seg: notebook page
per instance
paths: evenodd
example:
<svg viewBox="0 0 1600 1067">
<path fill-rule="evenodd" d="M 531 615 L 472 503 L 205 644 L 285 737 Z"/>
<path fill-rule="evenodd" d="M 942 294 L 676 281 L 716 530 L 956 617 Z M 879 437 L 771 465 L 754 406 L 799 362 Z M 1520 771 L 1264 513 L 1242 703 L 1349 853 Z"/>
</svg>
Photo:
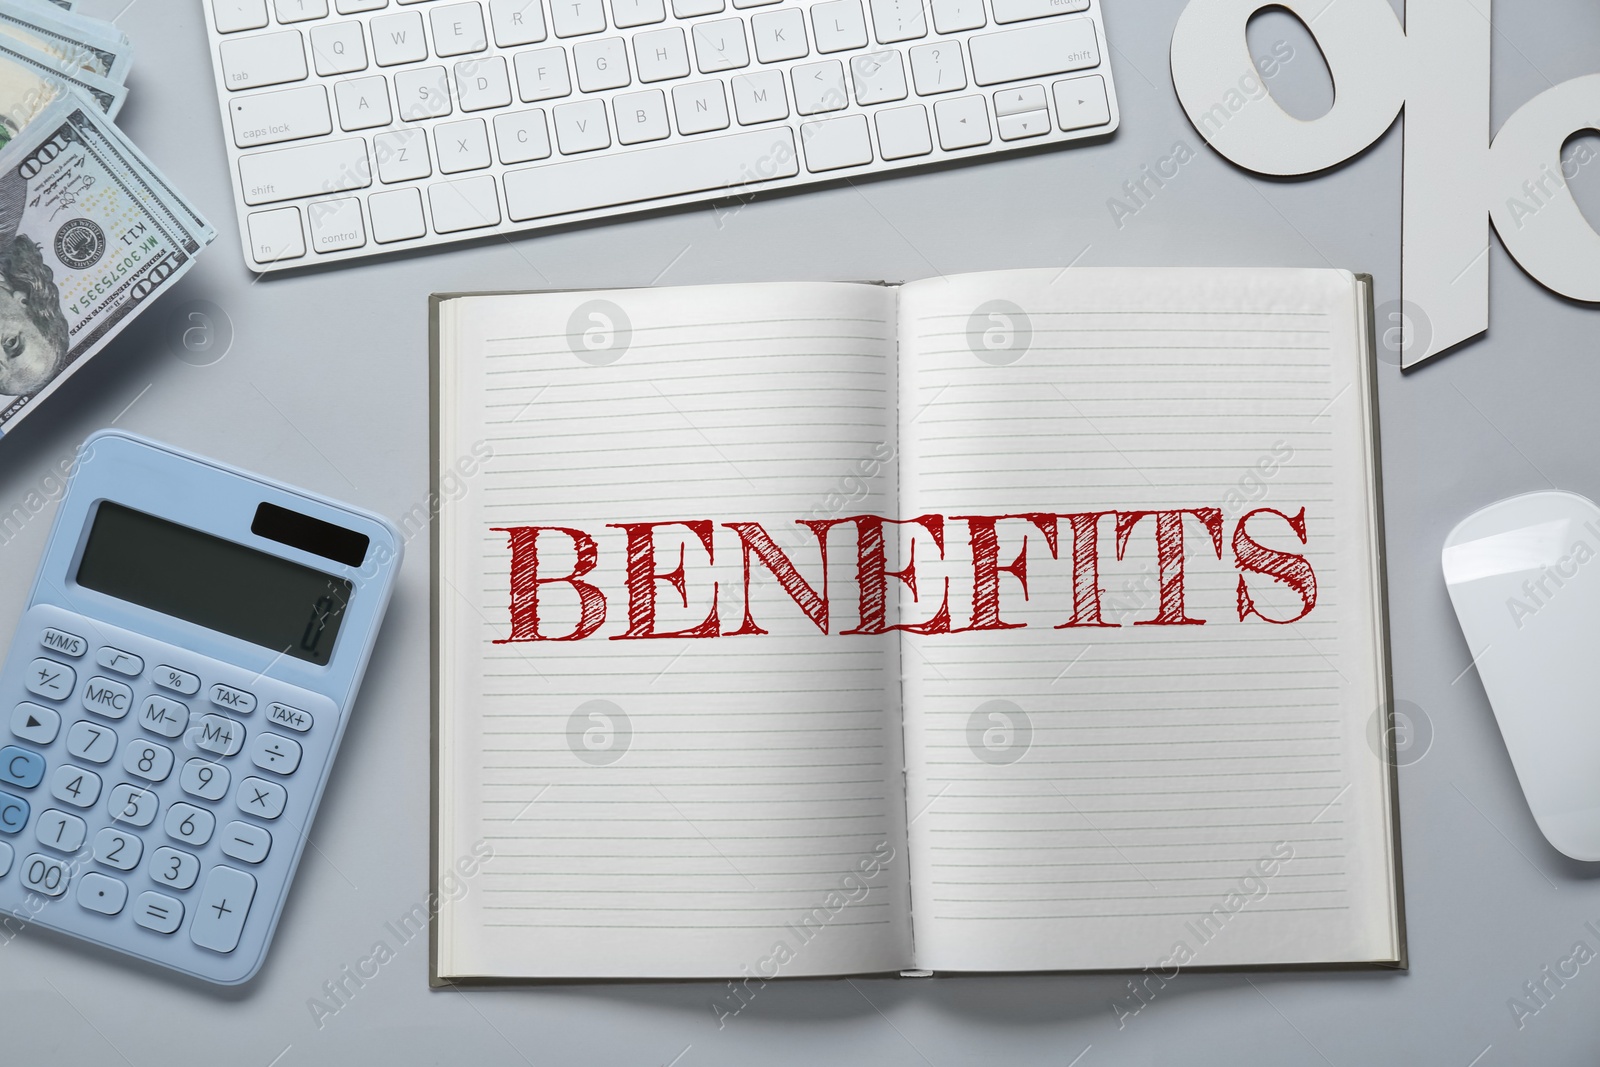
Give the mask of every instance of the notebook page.
<svg viewBox="0 0 1600 1067">
<path fill-rule="evenodd" d="M 869 285 L 800 284 L 474 297 L 444 304 L 440 400 L 442 465 L 486 442 L 493 454 L 460 497 L 442 508 L 440 872 L 485 839 L 495 854 L 464 894 L 440 911 L 440 974 L 536 977 L 723 977 L 741 980 L 731 1012 L 767 977 L 892 971 L 910 964 L 897 646 L 889 637 L 825 637 L 759 562 L 751 569 L 750 615 L 765 635 L 615 640 L 634 624 L 625 573 L 626 534 L 609 524 L 709 519 L 714 556 L 686 525 L 656 529 L 655 573 L 684 568 L 682 593 L 657 580 L 655 633 L 696 628 L 716 605 L 721 633 L 741 629 L 746 605 L 739 538 L 723 522 L 759 522 L 811 586 L 822 586 L 821 548 L 798 520 L 885 509 L 894 498 L 894 291 Z M 605 622 L 583 640 L 493 643 L 511 636 L 510 535 L 494 527 L 561 526 L 593 536 L 597 563 L 585 578 L 607 598 Z M 584 622 L 574 586 L 549 583 L 540 599 L 540 633 L 570 636 Z M 577 539 L 547 532 L 538 541 L 540 574 L 571 575 L 578 562 Z M 834 600 L 851 605 L 855 587 L 833 582 Z"/>
<path fill-rule="evenodd" d="M 906 638 L 903 652 L 917 966 L 939 970 L 1158 968 L 1393 959 L 1396 954 L 1387 770 L 1376 752 L 1374 718 L 1383 692 L 1368 428 L 1355 281 L 1342 271 L 1012 271 L 914 283 L 902 289 L 902 514 L 990 515 L 1218 509 L 1220 547 L 1200 517 L 1184 517 L 1183 617 L 1204 624 L 1134 625 L 1161 616 L 1164 603 L 1153 516 L 1136 522 L 1117 561 L 1115 516 L 1097 521 L 1101 627 L 1054 628 L 1075 618 L 1072 528 L 1060 519 L 1059 559 L 1052 558 L 1042 528 L 1017 518 L 996 525 L 1002 566 L 1026 546 L 1028 600 L 1012 573 L 998 573 L 998 621 L 1026 627 Z M 1266 507 L 1294 517 L 1304 507 L 1307 543 L 1302 547 L 1287 518 L 1258 513 L 1247 529 L 1261 546 L 1304 555 L 1316 578 L 1315 606 L 1294 623 L 1306 600 L 1286 583 L 1258 572 L 1245 575 L 1256 614 L 1241 622 L 1234 536 L 1242 515 Z M 973 553 L 967 523 L 947 520 L 949 596 L 956 628 L 975 626 Z M 905 612 L 926 619 L 939 568 L 917 564 L 925 599 Z M 1093 621 L 1092 571 L 1079 623 Z"/>
</svg>

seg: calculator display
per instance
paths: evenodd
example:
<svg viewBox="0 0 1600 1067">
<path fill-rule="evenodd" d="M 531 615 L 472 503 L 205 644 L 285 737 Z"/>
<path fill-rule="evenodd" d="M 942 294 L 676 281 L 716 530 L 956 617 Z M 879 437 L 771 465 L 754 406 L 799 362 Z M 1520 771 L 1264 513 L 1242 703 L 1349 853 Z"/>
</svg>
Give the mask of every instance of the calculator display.
<svg viewBox="0 0 1600 1067">
<path fill-rule="evenodd" d="M 75 580 L 84 587 L 322 666 L 328 664 L 352 589 L 351 581 L 105 500 L 98 506 Z"/>
</svg>

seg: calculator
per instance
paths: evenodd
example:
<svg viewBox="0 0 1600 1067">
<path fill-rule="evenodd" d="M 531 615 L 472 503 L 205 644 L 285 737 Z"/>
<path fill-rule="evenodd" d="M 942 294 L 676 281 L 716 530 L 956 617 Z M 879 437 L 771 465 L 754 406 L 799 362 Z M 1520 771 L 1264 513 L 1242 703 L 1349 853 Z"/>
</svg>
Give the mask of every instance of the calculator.
<svg viewBox="0 0 1600 1067">
<path fill-rule="evenodd" d="M 0 678 L 0 715 L 9 719 L 0 741 L 0 912 L 213 983 L 234 985 L 254 977 L 264 961 L 387 605 L 403 548 L 397 528 L 379 516 L 124 432 L 102 430 L 83 445 Z"/>
</svg>

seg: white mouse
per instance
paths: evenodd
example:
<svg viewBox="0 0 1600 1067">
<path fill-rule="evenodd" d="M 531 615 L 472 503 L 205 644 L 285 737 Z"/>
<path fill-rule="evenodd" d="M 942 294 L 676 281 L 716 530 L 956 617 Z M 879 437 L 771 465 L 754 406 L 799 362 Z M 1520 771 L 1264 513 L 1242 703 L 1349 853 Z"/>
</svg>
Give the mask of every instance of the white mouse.
<svg viewBox="0 0 1600 1067">
<path fill-rule="evenodd" d="M 1448 535 L 1441 555 L 1444 575 L 1453 605 L 1533 816 L 1549 842 L 1566 856 L 1585 861 L 1600 861 L 1600 507 L 1582 496 L 1560 490 L 1521 495 L 1490 505 L 1463 520 Z"/>
</svg>

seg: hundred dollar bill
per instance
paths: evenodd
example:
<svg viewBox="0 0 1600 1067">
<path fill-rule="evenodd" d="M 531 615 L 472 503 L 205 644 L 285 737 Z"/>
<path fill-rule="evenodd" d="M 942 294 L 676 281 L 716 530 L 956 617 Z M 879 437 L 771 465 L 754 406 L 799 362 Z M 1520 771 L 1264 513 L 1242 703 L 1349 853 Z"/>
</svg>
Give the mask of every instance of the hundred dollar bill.
<svg viewBox="0 0 1600 1067">
<path fill-rule="evenodd" d="M 202 220 L 199 234 L 187 225 L 191 210 L 167 191 L 166 183 L 93 106 L 69 93 L 36 118 L 0 152 L 0 435 L 15 425 L 185 273 L 213 231 Z"/>
<path fill-rule="evenodd" d="M 114 119 L 127 95 L 127 88 L 107 78 L 82 69 L 63 69 L 63 60 L 24 44 L 12 37 L 0 35 L 0 60 L 23 66 L 39 75 L 62 82 L 85 96 L 109 118 Z M 0 104 L 10 103 L 0 97 Z"/>
<path fill-rule="evenodd" d="M 0 0 L 0 33 L 57 58 L 67 70 L 84 70 L 107 78 L 119 84 L 124 84 L 132 58 L 132 50 L 125 37 L 109 23 L 40 6 L 33 0 Z"/>
</svg>

